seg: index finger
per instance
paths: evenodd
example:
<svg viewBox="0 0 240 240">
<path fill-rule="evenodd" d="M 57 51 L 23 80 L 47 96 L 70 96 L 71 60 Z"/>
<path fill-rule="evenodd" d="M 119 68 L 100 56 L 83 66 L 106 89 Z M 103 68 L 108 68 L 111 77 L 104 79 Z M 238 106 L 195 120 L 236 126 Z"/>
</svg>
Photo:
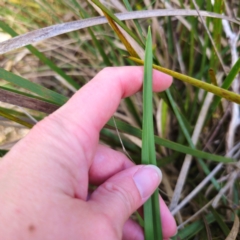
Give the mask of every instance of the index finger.
<svg viewBox="0 0 240 240">
<path fill-rule="evenodd" d="M 132 66 L 130 67 L 115 67 L 105 68 L 100 72 L 87 84 L 83 87 L 61 108 L 55 113 L 64 116 L 66 122 L 62 124 L 68 125 L 71 124 L 71 131 L 74 133 L 78 132 L 80 142 L 88 149 L 94 147 L 98 140 L 99 132 L 116 110 L 119 104 L 121 99 L 129 96 L 135 93 L 141 89 L 143 80 L 143 67 Z M 168 88 L 172 84 L 172 79 L 170 76 L 155 70 L 153 70 L 153 91 L 162 91 Z"/>
</svg>

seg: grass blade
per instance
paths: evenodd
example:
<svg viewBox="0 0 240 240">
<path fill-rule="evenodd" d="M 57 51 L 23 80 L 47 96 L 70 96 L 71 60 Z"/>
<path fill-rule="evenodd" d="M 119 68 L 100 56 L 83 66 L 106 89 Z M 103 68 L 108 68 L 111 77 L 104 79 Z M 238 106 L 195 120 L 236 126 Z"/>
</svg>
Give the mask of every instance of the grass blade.
<svg viewBox="0 0 240 240">
<path fill-rule="evenodd" d="M 129 42 L 125 37 L 117 25 L 112 19 L 106 12 L 103 12 L 108 21 L 110 25 L 114 31 L 118 36 L 121 41 L 125 46 L 127 50 L 131 56 L 137 57 L 139 58 L 138 54 L 137 53 L 134 48 L 133 48 Z"/>
<path fill-rule="evenodd" d="M 130 43 L 123 34 L 117 25 L 113 20 L 108 14 L 109 13 L 103 12 L 108 21 L 110 25 L 114 31 L 118 36 L 121 41 L 125 46 L 127 50 L 131 56 L 139 58 L 138 54 L 137 53 Z M 125 100 L 127 107 L 139 126 L 141 126 L 141 124 L 142 122 L 135 105 L 131 99 L 132 98 L 126 98 Z"/>
<path fill-rule="evenodd" d="M 204 225 L 203 220 L 199 220 L 192 223 L 179 231 L 176 237 L 176 239 L 190 239 L 188 238 L 193 237 L 204 228 Z M 207 223 L 209 224 L 214 222 L 215 220 L 214 216 L 212 214 L 208 214 L 205 218 Z"/>
<path fill-rule="evenodd" d="M 239 231 L 239 227 L 240 223 L 239 222 L 239 218 L 236 210 L 234 211 L 233 209 L 229 208 L 233 213 L 234 215 L 234 222 L 231 230 L 229 234 L 226 239 L 226 240 L 230 240 L 237 239 L 237 236 Z"/>
<path fill-rule="evenodd" d="M 93 41 L 101 56 L 105 65 L 108 66 L 112 66 L 112 64 L 103 47 L 100 43 L 96 37 L 94 33 L 91 29 L 92 28 L 88 28 L 88 31 L 91 36 Z M 83 12 L 81 8 L 79 12 L 82 18 L 86 18 L 86 16 L 84 12 Z"/>
<path fill-rule="evenodd" d="M 133 20 L 134 23 L 136 27 L 138 34 L 142 41 L 144 39 L 143 32 L 141 26 L 137 20 Z M 128 11 L 133 11 L 133 10 L 128 0 L 123 0 L 124 3 Z"/>
<path fill-rule="evenodd" d="M 0 88 L 0 101 L 3 102 L 12 104 L 27 108 L 34 110 L 40 111 L 46 113 L 50 113 L 56 110 L 59 106 L 51 104 L 35 98 L 33 98 L 15 93 L 10 91 L 4 90 Z"/>
<path fill-rule="evenodd" d="M 238 60 L 231 69 L 229 73 L 225 79 L 221 87 L 224 89 L 228 89 L 230 87 L 236 76 L 239 73 L 240 69 L 240 57 Z M 214 99 L 210 109 L 209 114 L 207 119 L 209 119 L 214 111 L 215 111 L 218 105 L 221 101 L 221 97 L 220 96 L 216 96 Z"/>
<path fill-rule="evenodd" d="M 199 88 L 201 88 L 209 92 L 211 92 L 218 96 L 226 99 L 233 102 L 240 104 L 240 95 L 230 91 L 228 91 L 223 88 L 217 87 L 213 85 L 188 76 L 171 70 L 167 69 L 157 65 L 153 64 L 153 68 L 165 73 L 173 77 L 182 81 L 190 84 Z M 133 57 L 127 57 L 137 63 L 144 65 L 143 64 L 145 63 L 141 60 Z"/>
<path fill-rule="evenodd" d="M 20 124 L 28 128 L 32 128 L 33 126 L 33 125 L 25 121 L 21 120 L 21 119 L 11 115 L 11 114 L 8 113 L 1 109 L 0 112 L 0 116 L 4 117 L 5 118 Z"/>
<path fill-rule="evenodd" d="M 146 45 L 145 58 L 144 71 L 143 94 L 143 117 L 142 148 L 142 164 L 152 164 L 156 165 L 156 157 L 154 139 L 153 120 L 152 87 L 152 66 L 153 62 L 152 49 L 152 41 L 150 28 L 149 26 Z M 162 234 L 160 218 L 159 199 L 158 190 L 156 190 L 151 198 L 145 203 L 143 208 L 144 210 L 144 225 L 145 239 L 147 240 L 158 239 L 162 239 Z"/>
<path fill-rule="evenodd" d="M 16 87 L 13 85 L 9 85 L 12 83 L 5 85 L 4 86 L 0 86 L 0 89 L 6 90 L 6 91 L 18 94 L 20 95 L 29 97 L 35 99 L 43 101 L 44 102 L 51 103 L 53 102 L 48 99 L 44 98 L 43 98 L 34 94 L 31 94 L 27 92 L 23 92 L 22 90 L 16 89 L 18 88 L 16 85 Z"/>
<path fill-rule="evenodd" d="M 217 19 L 213 19 L 213 38 L 215 46 L 214 51 L 217 51 L 220 52 L 221 46 L 221 41 L 222 27 L 221 20 Z M 219 62 L 220 61 L 222 65 L 223 65 L 221 61 L 223 60 L 219 59 L 218 60 L 218 56 L 217 52 L 215 52 L 211 57 L 210 66 L 215 70 L 219 69 L 218 68 Z M 224 4 L 223 0 L 219 0 L 214 2 L 214 7 L 213 12 L 215 12 L 221 14 L 223 13 L 224 5 Z M 224 66 L 223 69 L 224 71 Z"/>
<path fill-rule="evenodd" d="M 76 89 L 79 89 L 80 87 L 81 86 L 77 83 L 61 69 L 58 67 L 48 58 L 42 53 L 40 52 L 34 47 L 30 45 L 25 47 L 31 52 L 31 53 L 37 57 L 45 64 L 51 69 L 58 74 L 63 78 L 72 86 Z M 0 21 L 0 26 L 4 31 L 8 33 L 13 37 L 19 36 L 18 35 L 18 34 L 4 22 Z"/>
<path fill-rule="evenodd" d="M 215 209 L 211 206 L 210 205 L 210 209 L 218 224 L 220 228 L 224 234 L 225 236 L 229 236 L 228 235 L 230 231 L 230 230 L 227 225 L 223 220 L 221 216 L 216 209 Z"/>
<path fill-rule="evenodd" d="M 97 0 L 90 0 L 96 5 L 105 13 L 112 19 L 128 33 L 140 46 L 144 47 L 144 45 L 136 35 L 121 21 L 107 8 Z"/>
<path fill-rule="evenodd" d="M 0 68 L 0 78 L 26 89 L 36 94 L 37 94 L 43 98 L 46 98 L 52 102 L 60 106 L 67 102 L 68 98 L 60 94 L 46 88 L 42 86 L 32 82 L 22 77 L 16 75 L 12 73 Z"/>
<path fill-rule="evenodd" d="M 57 36 L 66 33 L 73 31 L 79 30 L 84 28 L 103 24 L 107 23 L 107 19 L 100 17 L 92 18 L 70 22 L 58 24 L 33 31 L 19 36 L 0 43 L 0 54 L 6 53 L 12 50 L 31 44 Z M 173 16 L 198 16 L 198 12 L 194 10 L 180 9 L 158 9 L 154 10 L 148 10 L 136 11 L 123 13 L 113 14 L 120 20 L 119 22 L 126 20 L 139 19 L 144 19 L 152 17 Z M 203 11 L 199 11 L 201 16 L 225 19 L 236 24 L 240 24 L 240 22 L 236 18 L 232 18 L 221 14 L 217 14 L 212 12 Z"/>
<path fill-rule="evenodd" d="M 234 159 L 225 157 L 223 156 L 213 154 L 191 148 L 181 144 L 165 139 L 155 136 L 154 140 L 156 144 L 160 145 L 178 152 L 191 155 L 197 157 L 204 159 L 218 162 L 229 163 L 234 163 L 235 161 Z M 133 136 L 140 138 L 142 137 L 142 132 L 141 130 L 126 123 L 120 120 L 115 119 L 117 126 L 119 131 L 125 132 Z M 109 120 L 107 124 L 109 126 L 112 128 L 116 128 L 115 127 L 113 120 Z"/>
</svg>

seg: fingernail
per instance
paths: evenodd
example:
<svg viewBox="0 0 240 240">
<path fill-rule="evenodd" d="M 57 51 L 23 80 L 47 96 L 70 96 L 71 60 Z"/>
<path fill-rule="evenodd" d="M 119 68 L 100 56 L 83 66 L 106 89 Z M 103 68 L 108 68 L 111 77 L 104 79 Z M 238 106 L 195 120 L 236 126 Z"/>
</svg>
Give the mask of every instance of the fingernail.
<svg viewBox="0 0 240 240">
<path fill-rule="evenodd" d="M 143 200 L 144 199 L 150 197 L 150 196 L 158 186 L 159 185 L 162 178 L 162 174 L 160 169 L 157 167 L 153 165 L 148 165 L 141 168 L 134 174 L 133 179 L 140 194 Z"/>
</svg>

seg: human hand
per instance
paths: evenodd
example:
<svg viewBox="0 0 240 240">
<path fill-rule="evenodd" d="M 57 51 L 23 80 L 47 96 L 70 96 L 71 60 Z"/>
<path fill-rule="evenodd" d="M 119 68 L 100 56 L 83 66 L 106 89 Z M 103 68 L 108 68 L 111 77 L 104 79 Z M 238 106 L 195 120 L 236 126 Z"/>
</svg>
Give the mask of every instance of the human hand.
<svg viewBox="0 0 240 240">
<path fill-rule="evenodd" d="M 117 239 L 136 240 L 144 239 L 143 231 L 139 225 L 130 219 L 131 214 L 139 208 L 155 190 L 161 181 L 161 172 L 155 167 L 151 166 L 135 165 L 124 155 L 105 146 L 99 144 L 99 132 L 116 110 L 121 99 L 133 94 L 141 89 L 143 76 L 143 67 L 118 67 L 116 68 L 106 68 L 99 73 L 87 84 L 83 87 L 61 108 L 37 124 L 24 139 L 17 143 L 3 159 L 0 165 L 0 201 L 1 205 L 0 216 L 0 227 L 1 239 L 8 240 L 25 240 L 30 239 L 53 240 L 72 240 L 76 239 L 91 240 L 113 240 Z M 176 223 L 161 197 L 161 215 L 164 238 L 168 238 L 176 233 Z M 158 91 L 164 90 L 171 85 L 171 77 L 153 70 L 153 90 Z M 97 189 L 88 196 L 88 187 L 89 183 L 97 185 Z"/>
</svg>

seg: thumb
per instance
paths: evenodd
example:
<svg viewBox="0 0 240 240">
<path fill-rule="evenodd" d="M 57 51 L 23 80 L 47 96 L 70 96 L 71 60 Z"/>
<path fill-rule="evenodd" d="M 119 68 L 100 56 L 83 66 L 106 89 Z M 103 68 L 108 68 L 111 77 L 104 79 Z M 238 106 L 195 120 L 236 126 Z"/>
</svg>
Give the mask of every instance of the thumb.
<svg viewBox="0 0 240 240">
<path fill-rule="evenodd" d="M 127 169 L 118 173 L 109 179 L 101 185 L 95 190 L 91 196 L 89 203 L 94 204 L 98 211 L 102 212 L 106 216 L 110 219 L 109 220 L 122 227 L 123 225 L 131 215 L 135 211 L 148 199 L 158 186 L 162 178 L 162 174 L 159 168 L 153 165 L 139 165 Z"/>
</svg>

